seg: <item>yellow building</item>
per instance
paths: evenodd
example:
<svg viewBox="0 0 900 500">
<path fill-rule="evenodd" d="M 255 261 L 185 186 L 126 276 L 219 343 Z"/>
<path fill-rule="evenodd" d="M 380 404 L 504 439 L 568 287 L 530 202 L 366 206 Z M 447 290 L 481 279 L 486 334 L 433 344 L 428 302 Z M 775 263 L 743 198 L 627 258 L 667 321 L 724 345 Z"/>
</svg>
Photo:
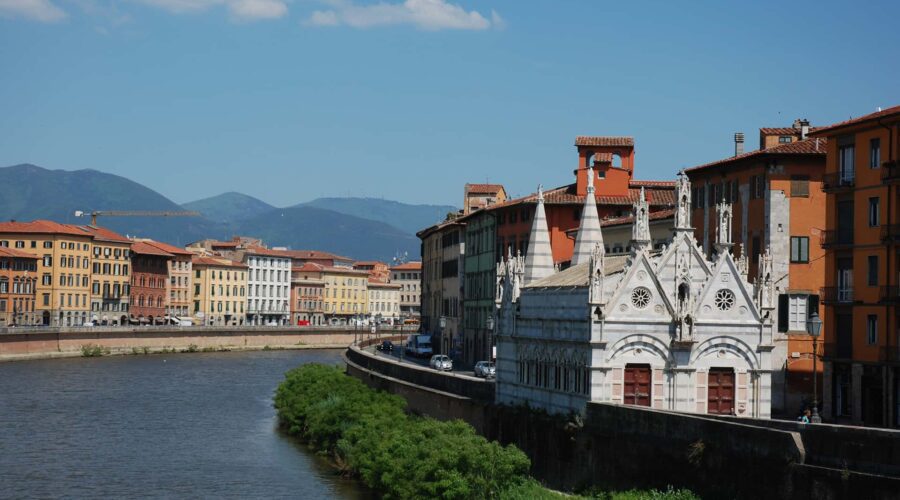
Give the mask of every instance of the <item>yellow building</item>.
<svg viewBox="0 0 900 500">
<path fill-rule="evenodd" d="M 37 283 L 35 313 L 37 323 L 53 326 L 78 326 L 90 321 L 91 265 L 91 251 L 93 235 L 81 226 L 68 225 L 45 220 L 38 220 L 30 222 L 0 222 L 0 246 L 16 249 L 38 257 L 36 274 L 38 278 Z"/>
<path fill-rule="evenodd" d="M 193 316 L 195 324 L 219 326 L 227 325 L 232 326 L 241 325 L 245 323 L 247 289 L 247 265 L 216 257 L 194 256 L 192 260 L 194 290 L 193 295 Z"/>
<path fill-rule="evenodd" d="M 368 272 L 363 270 L 355 270 L 351 268 L 335 267 L 324 267 L 322 272 L 323 280 L 325 284 L 324 309 L 326 323 L 334 325 L 343 325 L 355 322 L 354 317 L 364 316 L 368 314 L 367 299 L 367 292 Z"/>
<path fill-rule="evenodd" d="M 93 236 L 91 255 L 91 320 L 96 324 L 107 325 L 127 325 L 129 316 L 131 273 L 130 267 L 131 259 L 130 252 L 132 241 L 107 229 L 93 226 L 78 226 Z"/>
</svg>

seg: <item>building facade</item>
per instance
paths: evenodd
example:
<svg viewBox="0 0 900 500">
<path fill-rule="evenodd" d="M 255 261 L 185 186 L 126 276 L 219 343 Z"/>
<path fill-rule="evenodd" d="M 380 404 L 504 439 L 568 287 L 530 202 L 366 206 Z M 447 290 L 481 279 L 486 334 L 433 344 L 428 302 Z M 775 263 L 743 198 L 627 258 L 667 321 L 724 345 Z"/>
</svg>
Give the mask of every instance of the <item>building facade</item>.
<svg viewBox="0 0 900 500">
<path fill-rule="evenodd" d="M 422 266 L 422 262 L 408 262 L 402 264 L 396 265 L 390 268 L 391 276 L 391 282 L 400 285 L 400 316 L 404 321 L 413 320 L 418 321 L 421 313 Z"/>
<path fill-rule="evenodd" d="M 379 281 L 388 281 L 390 278 L 390 272 L 389 267 L 386 263 L 377 261 L 360 261 L 353 263 L 353 269 L 366 271 L 369 273 L 369 277 Z"/>
<path fill-rule="evenodd" d="M 38 277 L 35 310 L 41 324 L 51 326 L 78 326 L 90 321 L 91 269 L 91 247 L 93 236 L 80 226 L 68 225 L 45 220 L 37 220 L 30 222 L 0 222 L 0 246 L 26 252 L 39 258 L 36 272 Z"/>
<path fill-rule="evenodd" d="M 312 263 L 307 263 L 297 267 L 292 267 L 291 285 L 292 289 L 292 325 L 313 325 L 318 326 L 326 324 L 324 311 L 325 283 L 323 275 L 324 266 Z"/>
<path fill-rule="evenodd" d="M 422 241 L 423 254 L 422 271 L 421 317 L 422 331 L 432 333 L 434 339 L 441 339 L 433 343 L 439 353 L 451 354 L 454 358 L 462 355 L 463 348 L 462 322 L 463 312 L 462 298 L 465 275 L 465 240 L 466 228 L 465 224 L 454 217 L 421 231 L 417 235 Z"/>
<path fill-rule="evenodd" d="M 367 293 L 368 271 L 355 270 L 349 267 L 323 267 L 323 279 L 325 283 L 324 311 L 326 323 L 330 325 L 345 325 L 356 324 L 367 316 Z"/>
<path fill-rule="evenodd" d="M 468 214 L 472 212 L 507 200 L 507 195 L 503 186 L 499 184 L 474 184 L 466 183 L 464 190 L 463 214 Z"/>
<path fill-rule="evenodd" d="M 193 302 L 192 271 L 192 259 L 193 253 L 165 243 L 145 239 L 141 241 L 163 252 L 173 255 L 168 261 L 168 279 L 166 307 L 166 313 L 170 319 L 177 323 L 184 321 L 190 321 Z"/>
<path fill-rule="evenodd" d="M 248 276 L 247 265 L 222 258 L 195 255 L 192 260 L 194 294 L 193 292 L 193 317 L 196 325 L 221 326 L 237 326 L 246 324 L 246 316 Z"/>
<path fill-rule="evenodd" d="M 827 155 L 823 185 L 826 195 L 823 242 L 825 247 L 824 284 L 821 295 L 826 317 L 831 318 L 823 327 L 824 348 L 821 352 L 824 358 L 822 393 L 824 419 L 836 422 L 900 428 L 900 351 L 898 339 L 900 291 L 900 210 L 898 153 L 900 129 L 900 105 L 884 110 L 816 130 L 810 135 L 827 140 Z"/>
<path fill-rule="evenodd" d="M 368 278 L 367 291 L 368 302 L 367 311 L 369 321 L 378 324 L 392 324 L 399 317 L 400 311 L 400 303 L 401 285 L 393 283 L 378 280 L 370 277 Z"/>
<path fill-rule="evenodd" d="M 0 247 L 0 327 L 34 325 L 40 323 L 40 316 L 35 310 L 37 279 L 37 265 L 38 257 L 29 253 L 5 247 Z"/>
<path fill-rule="evenodd" d="M 462 359 L 467 364 L 473 364 L 478 361 L 493 359 L 493 326 L 492 319 L 494 314 L 495 300 L 494 288 L 497 274 L 498 248 L 496 244 L 497 219 L 493 210 L 480 210 L 465 218 L 465 236 L 466 248 L 463 267 L 462 302 L 463 311 L 462 320 Z"/>
<path fill-rule="evenodd" d="M 166 306 L 168 298 L 169 270 L 169 265 L 173 255 L 145 242 L 136 241 L 131 248 L 131 293 L 130 322 L 140 324 L 165 324 L 167 320 Z"/>
<path fill-rule="evenodd" d="M 78 226 L 93 235 L 91 254 L 91 320 L 97 325 L 127 325 L 130 316 L 131 258 L 130 252 L 132 241 L 125 237 L 101 227 L 87 226 Z"/>
<path fill-rule="evenodd" d="M 291 258 L 276 250 L 270 250 L 259 247 L 250 247 L 245 250 L 243 256 L 243 263 L 248 266 L 248 301 L 247 320 L 250 325 L 287 325 L 290 321 L 291 260 Z"/>
<path fill-rule="evenodd" d="M 654 252 L 649 229 L 649 205 L 641 195 L 634 205 L 631 249 L 628 255 L 606 257 L 602 233 L 596 218 L 584 218 L 572 266 L 560 272 L 554 269 L 545 215 L 540 198 L 535 215 L 528 257 L 510 256 L 500 265 L 503 278 L 498 284 L 497 399 L 502 404 L 526 404 L 555 413 L 581 412 L 589 400 L 688 412 L 763 418 L 770 416 L 770 388 L 774 298 L 770 258 L 764 256 L 760 286 L 754 289 L 747 281 L 746 259 L 735 259 L 731 253 L 731 208 L 726 202 L 718 206 L 720 229 L 714 257 L 708 257 L 698 245 L 689 222 L 689 180 L 681 175 L 678 182 L 682 203 L 676 210 L 672 243 Z"/>
<path fill-rule="evenodd" d="M 735 216 L 733 232 L 734 256 L 747 258 L 752 282 L 758 271 L 760 254 L 770 247 L 778 299 L 776 315 L 778 319 L 773 362 L 777 368 L 773 378 L 773 409 L 778 413 L 794 416 L 812 405 L 813 341 L 806 331 L 806 319 L 816 311 L 826 325 L 830 318 L 819 306 L 821 289 L 825 284 L 825 262 L 822 242 L 825 214 L 825 195 L 822 190 L 827 140 L 820 138 L 807 138 L 808 123 L 802 128 L 760 128 L 760 142 L 765 148 L 685 170 L 692 183 L 691 199 L 693 210 L 691 222 L 697 239 L 708 253 L 713 247 L 717 232 L 716 205 L 723 202 L 732 204 Z"/>
</svg>

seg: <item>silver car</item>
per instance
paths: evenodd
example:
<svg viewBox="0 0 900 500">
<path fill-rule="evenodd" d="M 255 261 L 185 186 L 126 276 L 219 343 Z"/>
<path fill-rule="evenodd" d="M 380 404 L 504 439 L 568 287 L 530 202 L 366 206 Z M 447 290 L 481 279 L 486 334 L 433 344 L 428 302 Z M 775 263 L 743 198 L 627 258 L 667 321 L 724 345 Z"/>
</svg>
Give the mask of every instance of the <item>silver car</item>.
<svg viewBox="0 0 900 500">
<path fill-rule="evenodd" d="M 442 355 L 438 354 L 431 357 L 430 362 L 430 366 L 436 370 L 447 371 L 451 371 L 453 368 L 453 364 L 451 359 L 446 355 Z"/>
<path fill-rule="evenodd" d="M 496 374 L 496 369 L 494 363 L 489 361 L 480 361 L 475 364 L 474 369 L 474 373 L 476 377 L 490 378 L 494 378 Z"/>
</svg>

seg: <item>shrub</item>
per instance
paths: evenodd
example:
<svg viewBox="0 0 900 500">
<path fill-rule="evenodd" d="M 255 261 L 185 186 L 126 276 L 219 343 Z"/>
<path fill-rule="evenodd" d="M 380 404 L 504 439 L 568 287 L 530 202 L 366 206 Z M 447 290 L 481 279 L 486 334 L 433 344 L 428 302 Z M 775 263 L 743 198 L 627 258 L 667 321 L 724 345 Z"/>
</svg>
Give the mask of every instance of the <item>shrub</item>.
<svg viewBox="0 0 900 500">
<path fill-rule="evenodd" d="M 83 357 L 97 357 L 102 356 L 106 354 L 110 354 L 110 350 L 102 346 L 90 344 L 81 346 L 81 352 Z"/>
</svg>

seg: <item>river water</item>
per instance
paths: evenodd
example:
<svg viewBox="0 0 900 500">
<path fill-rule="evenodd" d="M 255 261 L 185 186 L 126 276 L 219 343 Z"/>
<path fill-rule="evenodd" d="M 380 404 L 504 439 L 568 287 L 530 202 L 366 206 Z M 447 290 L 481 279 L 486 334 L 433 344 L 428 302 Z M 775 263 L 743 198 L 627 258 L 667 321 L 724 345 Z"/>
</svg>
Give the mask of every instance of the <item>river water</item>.
<svg viewBox="0 0 900 500">
<path fill-rule="evenodd" d="M 271 351 L 79 358 L 0 363 L 0 498 L 46 497 L 113 498 L 365 498 L 365 493 L 353 482 L 336 476 L 327 464 L 278 430 L 271 396 L 287 370 L 309 362 L 339 363 L 340 350 L 309 350 L 301 351 Z"/>
</svg>

